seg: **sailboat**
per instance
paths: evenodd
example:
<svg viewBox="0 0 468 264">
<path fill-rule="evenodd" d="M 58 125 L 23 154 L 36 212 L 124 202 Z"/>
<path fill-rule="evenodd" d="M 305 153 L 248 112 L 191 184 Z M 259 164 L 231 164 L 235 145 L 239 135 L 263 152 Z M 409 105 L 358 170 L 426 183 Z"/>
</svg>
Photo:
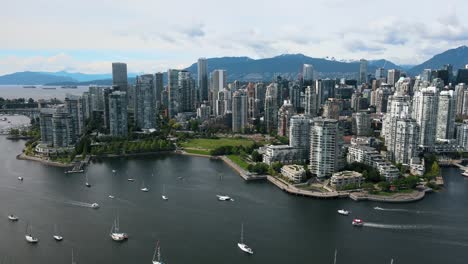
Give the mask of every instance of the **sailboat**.
<svg viewBox="0 0 468 264">
<path fill-rule="evenodd" d="M 114 221 L 113 225 L 110 232 L 110 237 L 115 241 L 122 241 L 128 238 L 128 235 L 125 233 L 119 232 L 119 218 L 117 217 Z"/>
<path fill-rule="evenodd" d="M 32 243 L 36 243 L 40 240 L 39 239 L 33 236 L 32 233 L 32 227 L 31 225 L 27 225 L 26 229 L 26 233 L 25 238 L 27 242 Z"/>
<path fill-rule="evenodd" d="M 244 237 L 243 224 L 242 222 L 241 229 L 241 235 L 240 242 L 237 244 L 240 249 L 245 252 L 249 254 L 253 254 L 253 250 L 244 243 Z"/>
<path fill-rule="evenodd" d="M 63 237 L 59 235 L 58 228 L 57 230 L 57 226 L 58 225 L 54 224 L 54 233 L 53 238 L 57 241 L 62 241 L 63 239 Z"/>
<path fill-rule="evenodd" d="M 72 248 L 72 262 L 70 263 L 75 264 L 77 263 L 74 261 L 74 252 Z"/>
<path fill-rule="evenodd" d="M 142 188 L 140 190 L 144 192 L 148 192 L 149 191 L 149 187 L 148 189 L 145 185 L 144 179 L 142 182 Z"/>
<path fill-rule="evenodd" d="M 89 183 L 87 174 L 85 174 L 86 180 L 85 184 L 87 188 L 88 186 L 88 188 L 91 187 L 91 184 Z"/>
<path fill-rule="evenodd" d="M 336 264 L 337 258 L 337 249 L 335 249 L 334 260 L 334 264 Z"/>
<path fill-rule="evenodd" d="M 168 198 L 165 194 L 165 185 L 163 184 L 162 199 L 164 200 L 168 200 Z"/>
<path fill-rule="evenodd" d="M 391 264 L 395 263 L 394 262 L 393 257 L 391 260 Z"/>
<path fill-rule="evenodd" d="M 156 249 L 155 249 L 152 261 L 153 264 L 164 264 L 161 259 L 160 249 L 159 242 L 158 240 L 156 247 Z"/>
</svg>

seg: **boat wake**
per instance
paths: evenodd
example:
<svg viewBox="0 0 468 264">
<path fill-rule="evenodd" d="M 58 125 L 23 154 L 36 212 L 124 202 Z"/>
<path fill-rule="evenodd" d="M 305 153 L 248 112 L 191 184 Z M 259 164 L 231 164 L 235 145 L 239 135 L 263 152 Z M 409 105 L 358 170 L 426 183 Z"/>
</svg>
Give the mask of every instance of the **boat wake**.
<svg viewBox="0 0 468 264">
<path fill-rule="evenodd" d="M 363 225 L 365 227 L 377 228 L 382 229 L 403 230 L 444 230 L 453 229 L 453 228 L 441 226 L 427 225 L 422 224 L 406 225 L 402 225 L 382 224 L 369 222 L 365 222 Z"/>
<path fill-rule="evenodd" d="M 77 206 L 91 208 L 93 208 L 93 204 L 91 203 L 82 202 L 76 201 L 66 201 L 68 202 L 64 202 L 67 204 Z"/>
<path fill-rule="evenodd" d="M 374 210 L 382 211 L 395 212 L 413 213 L 420 214 L 435 214 L 435 212 L 425 211 L 416 210 L 412 210 L 396 208 L 390 208 L 374 207 Z"/>
</svg>

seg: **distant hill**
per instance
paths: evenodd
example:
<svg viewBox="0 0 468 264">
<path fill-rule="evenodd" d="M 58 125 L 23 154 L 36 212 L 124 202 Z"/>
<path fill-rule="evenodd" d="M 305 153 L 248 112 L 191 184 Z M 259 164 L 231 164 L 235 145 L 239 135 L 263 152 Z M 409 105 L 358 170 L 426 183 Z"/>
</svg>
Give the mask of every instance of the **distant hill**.
<svg viewBox="0 0 468 264">
<path fill-rule="evenodd" d="M 77 81 L 78 82 L 84 82 L 96 80 L 112 79 L 112 74 L 90 74 L 78 73 L 80 72 L 73 73 L 65 71 L 60 71 L 58 72 L 43 72 L 44 74 L 48 74 L 56 76 L 69 77 Z"/>
<path fill-rule="evenodd" d="M 455 71 L 461 68 L 464 68 L 466 64 L 468 64 L 468 46 L 460 46 L 460 47 L 453 49 L 448 50 L 442 53 L 436 55 L 430 59 L 412 68 L 408 72 L 412 75 L 419 75 L 425 69 L 440 69 L 443 65 L 448 64 L 452 64 Z"/>
<path fill-rule="evenodd" d="M 57 76 L 49 74 L 38 72 L 19 72 L 10 74 L 0 76 L 0 85 L 35 85 L 56 82 L 75 82 L 76 80 L 70 77 L 62 76 Z"/>
<path fill-rule="evenodd" d="M 231 57 L 213 58 L 207 59 L 208 71 L 210 72 L 216 69 L 223 69 L 227 70 L 229 80 L 254 81 L 268 81 L 272 79 L 277 75 L 281 75 L 287 78 L 291 78 L 296 79 L 301 72 L 303 64 L 312 64 L 318 76 L 322 78 L 355 77 L 359 71 L 359 61 L 349 62 L 345 62 L 326 59 L 309 57 L 302 54 L 286 54 L 271 58 L 259 59 L 257 60 L 246 57 Z M 385 60 L 369 61 L 368 73 L 375 73 L 376 68 L 384 66 L 387 68 L 401 68 L 393 63 Z M 197 73 L 197 62 L 186 69 L 195 74 Z"/>
</svg>

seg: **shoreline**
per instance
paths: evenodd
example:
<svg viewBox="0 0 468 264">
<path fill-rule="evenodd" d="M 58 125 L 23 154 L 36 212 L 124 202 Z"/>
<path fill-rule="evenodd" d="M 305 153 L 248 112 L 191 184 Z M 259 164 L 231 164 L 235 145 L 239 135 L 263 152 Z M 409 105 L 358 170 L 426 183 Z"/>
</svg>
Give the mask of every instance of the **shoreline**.
<svg viewBox="0 0 468 264">
<path fill-rule="evenodd" d="M 291 195 L 302 196 L 319 199 L 329 199 L 348 198 L 354 201 L 369 201 L 387 203 L 404 203 L 420 201 L 425 197 L 427 190 L 414 192 L 406 194 L 397 194 L 386 196 L 376 195 L 360 192 L 341 191 L 321 192 L 306 190 L 298 188 L 275 177 L 270 175 L 254 175 L 243 169 L 225 156 L 215 156 L 191 153 L 179 150 L 175 150 L 173 151 L 165 151 L 142 153 L 120 154 L 109 154 L 96 156 L 96 155 L 91 156 L 92 159 L 107 158 L 118 158 L 146 156 L 161 154 L 174 154 L 197 157 L 221 160 L 238 174 L 244 181 L 262 180 L 266 180 L 281 190 Z M 69 168 L 74 166 L 74 163 L 66 164 L 45 160 L 41 158 L 28 156 L 22 153 L 15 157 L 20 160 L 26 160 L 39 162 L 47 166 L 63 168 Z"/>
<path fill-rule="evenodd" d="M 73 167 L 74 164 L 72 163 L 66 163 L 66 164 L 58 162 L 42 159 L 43 158 L 29 156 L 23 153 L 19 154 L 15 157 L 19 160 L 25 160 L 39 162 L 45 165 L 53 167 L 64 168 L 68 168 Z"/>
</svg>

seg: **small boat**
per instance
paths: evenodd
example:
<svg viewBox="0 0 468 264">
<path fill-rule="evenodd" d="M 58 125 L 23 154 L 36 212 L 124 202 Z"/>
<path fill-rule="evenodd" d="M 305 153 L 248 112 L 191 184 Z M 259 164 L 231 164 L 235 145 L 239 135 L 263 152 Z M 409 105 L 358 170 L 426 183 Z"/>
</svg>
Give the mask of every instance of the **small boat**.
<svg viewBox="0 0 468 264">
<path fill-rule="evenodd" d="M 112 170 L 112 173 L 116 173 L 116 170 Z"/>
<path fill-rule="evenodd" d="M 23 177 L 19 176 L 21 177 L 18 177 L 19 182 L 20 181 L 23 181 L 24 180 Z"/>
<path fill-rule="evenodd" d="M 169 199 L 165 194 L 165 185 L 163 185 L 162 198 L 162 199 L 167 201 Z"/>
<path fill-rule="evenodd" d="M 75 264 L 77 263 L 74 261 L 74 252 L 72 248 L 72 262 L 70 263 Z"/>
<path fill-rule="evenodd" d="M 361 219 L 357 219 L 357 218 L 353 220 L 352 223 L 353 226 L 359 226 L 359 227 L 364 225 L 364 223 Z"/>
<path fill-rule="evenodd" d="M 128 178 L 127 181 L 134 182 L 136 180 L 132 178 Z"/>
<path fill-rule="evenodd" d="M 37 238 L 32 235 L 32 227 L 31 225 L 27 225 L 25 238 L 28 243 L 36 243 L 40 240 Z"/>
<path fill-rule="evenodd" d="M 91 208 L 96 209 L 100 208 L 99 207 L 99 204 L 97 203 L 92 203 L 91 206 Z"/>
<path fill-rule="evenodd" d="M 152 263 L 155 264 L 164 264 L 161 259 L 160 249 L 159 242 L 158 240 L 157 243 L 156 248 L 153 255 Z"/>
<path fill-rule="evenodd" d="M 112 199 L 116 198 L 112 195 L 107 196 Z"/>
<path fill-rule="evenodd" d="M 149 188 L 145 186 L 145 182 L 143 180 L 142 185 L 142 186 L 140 190 L 144 192 L 148 192 L 149 190 Z"/>
<path fill-rule="evenodd" d="M 383 210 L 383 208 L 379 207 L 374 207 L 374 210 Z"/>
<path fill-rule="evenodd" d="M 241 235 L 240 242 L 237 244 L 240 249 L 244 252 L 248 253 L 249 254 L 253 254 L 253 250 L 248 246 L 244 243 L 244 237 L 243 224 L 241 224 Z"/>
<path fill-rule="evenodd" d="M 342 209 L 341 209 L 337 211 L 339 214 L 347 216 L 348 214 L 349 216 L 349 211 Z"/>
<path fill-rule="evenodd" d="M 89 188 L 90 186 L 91 188 L 91 184 L 89 183 L 87 174 L 85 174 L 86 179 L 85 186 Z"/>
<path fill-rule="evenodd" d="M 128 235 L 125 233 L 119 232 L 119 219 L 118 217 L 115 219 L 110 232 L 110 237 L 115 241 L 122 241 L 128 238 Z"/>
<path fill-rule="evenodd" d="M 16 222 L 14 221 L 18 221 L 18 217 L 14 215 L 8 215 L 8 219 L 11 221 Z"/>
<path fill-rule="evenodd" d="M 215 195 L 217 196 L 219 201 L 233 201 L 235 200 L 231 198 L 231 197 L 223 195 Z"/>
<path fill-rule="evenodd" d="M 57 241 L 62 241 L 63 239 L 63 237 L 59 235 L 58 229 L 56 224 L 55 226 L 54 224 L 54 233 L 53 238 Z"/>
<path fill-rule="evenodd" d="M 337 249 L 335 249 L 334 260 L 334 264 L 336 264 L 337 258 Z"/>
<path fill-rule="evenodd" d="M 461 174 L 465 177 L 468 177 L 468 169 L 467 171 L 465 171 Z"/>
</svg>

